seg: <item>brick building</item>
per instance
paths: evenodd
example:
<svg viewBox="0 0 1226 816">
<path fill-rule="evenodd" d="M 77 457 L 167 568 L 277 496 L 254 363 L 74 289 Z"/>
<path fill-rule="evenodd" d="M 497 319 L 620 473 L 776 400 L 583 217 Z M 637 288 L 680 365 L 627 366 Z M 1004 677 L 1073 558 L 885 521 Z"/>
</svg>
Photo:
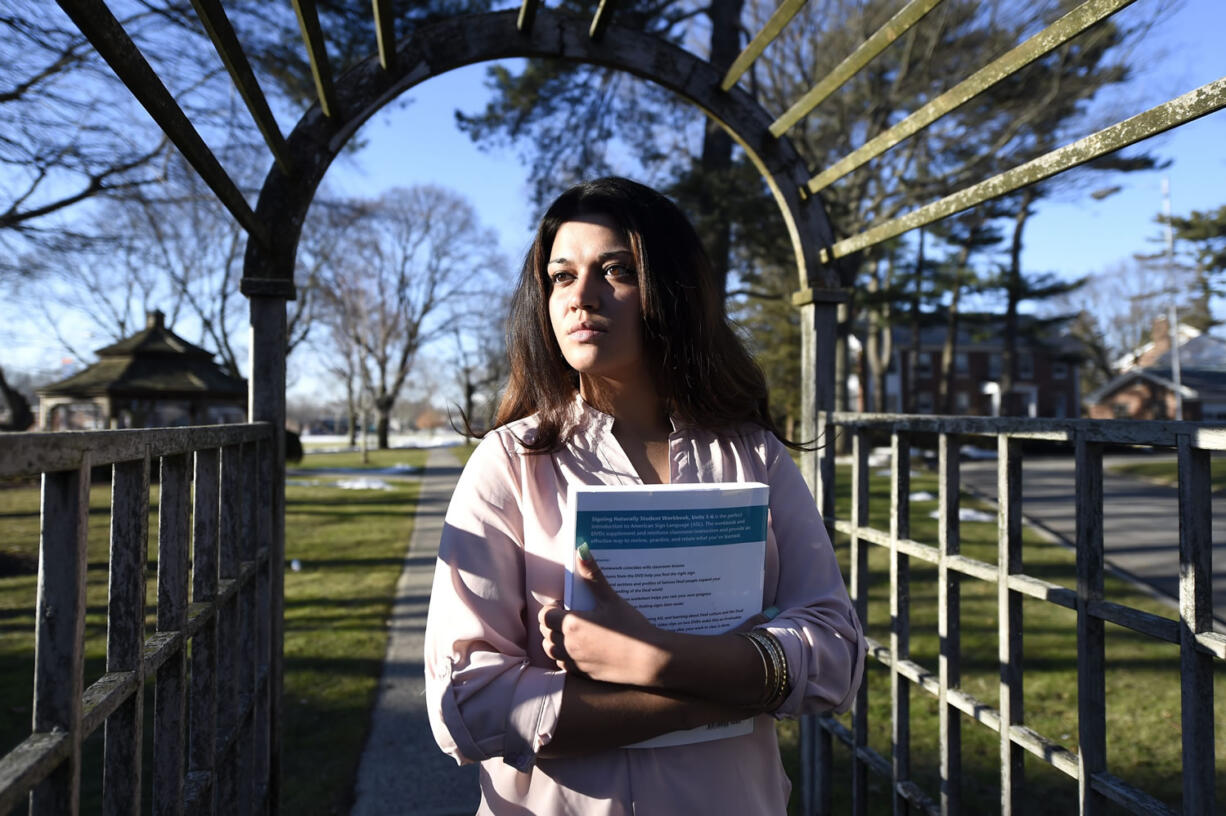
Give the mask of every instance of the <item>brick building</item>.
<svg viewBox="0 0 1226 816">
<path fill-rule="evenodd" d="M 1002 372 L 1004 345 L 1004 317 L 999 315 L 969 314 L 960 322 L 953 360 L 952 400 L 949 413 L 984 416 L 1080 417 L 1080 366 L 1085 356 L 1080 343 L 1057 327 L 1040 323 L 1030 316 L 1020 316 L 1015 385 L 1002 399 L 1000 381 Z M 891 363 L 885 378 L 885 408 L 886 412 L 947 413 L 940 404 L 941 361 L 947 332 L 943 324 L 920 328 L 918 349 L 913 345 L 910 327 L 901 326 L 893 328 Z M 858 366 L 861 375 L 853 386 L 853 402 L 861 410 L 871 410 L 873 385 L 866 366 Z M 913 397 L 909 406 L 903 398 L 904 393 Z M 869 387 L 857 388 L 861 377 Z"/>
</svg>

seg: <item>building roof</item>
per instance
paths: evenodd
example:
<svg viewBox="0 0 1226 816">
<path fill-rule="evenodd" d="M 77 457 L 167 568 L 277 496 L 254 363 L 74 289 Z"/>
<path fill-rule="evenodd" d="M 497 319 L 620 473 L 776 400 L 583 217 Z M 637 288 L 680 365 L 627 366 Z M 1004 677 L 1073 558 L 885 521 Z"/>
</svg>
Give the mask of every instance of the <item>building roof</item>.
<svg viewBox="0 0 1226 816">
<path fill-rule="evenodd" d="M 91 397 L 100 395 L 159 398 L 177 397 L 184 398 L 210 396 L 225 399 L 241 398 L 247 394 L 246 380 L 230 375 L 214 362 L 212 353 L 183 339 L 165 327 L 163 314 L 157 310 L 148 315 L 146 328 L 98 351 L 99 360 L 82 371 L 37 390 L 39 396 L 72 396 Z"/>
<path fill-rule="evenodd" d="M 1186 399 L 1226 399 L 1226 340 L 1209 334 L 1200 334 L 1184 342 L 1179 349 L 1181 395 Z M 1158 357 L 1151 366 L 1126 370 L 1102 386 L 1086 396 L 1086 403 L 1100 403 L 1121 388 L 1138 380 L 1144 380 L 1174 391 L 1175 387 L 1171 355 L 1169 351 Z"/>
</svg>

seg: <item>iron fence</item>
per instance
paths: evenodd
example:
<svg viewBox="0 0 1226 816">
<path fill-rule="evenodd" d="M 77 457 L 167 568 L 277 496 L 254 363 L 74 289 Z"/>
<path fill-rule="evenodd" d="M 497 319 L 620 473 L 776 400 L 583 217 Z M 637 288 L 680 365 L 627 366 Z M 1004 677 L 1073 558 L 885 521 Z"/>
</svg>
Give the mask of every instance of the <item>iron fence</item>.
<svg viewBox="0 0 1226 816">
<path fill-rule="evenodd" d="M 867 628 L 870 547 L 889 551 L 889 642 L 869 639 L 869 657 L 887 667 L 890 678 L 891 756 L 885 757 L 869 746 L 868 682 L 858 691 L 849 726 L 825 716 L 807 729 L 804 741 L 806 812 L 830 813 L 833 739 L 850 748 L 852 813 L 867 813 L 869 773 L 888 779 L 896 813 L 911 805 L 928 813 L 962 813 L 962 723 L 972 721 L 999 733 L 1001 813 L 1022 813 L 1023 752 L 1028 752 L 1077 782 L 1080 813 L 1098 813 L 1110 802 L 1140 814 L 1172 814 L 1169 806 L 1112 772 L 1107 761 L 1105 623 L 1110 623 L 1179 647 L 1183 813 L 1214 813 L 1214 663 L 1226 659 L 1226 636 L 1213 631 L 1210 452 L 1226 450 L 1226 429 L 1190 423 L 875 415 L 835 413 L 827 426 L 851 435 L 850 516 L 830 524 L 849 539 L 850 595 Z M 1103 494 L 1103 449 L 1121 444 L 1171 448 L 1177 451 L 1179 488 L 1179 616 L 1173 619 L 1104 599 Z M 1028 440 L 1066 443 L 1075 457 L 1076 589 L 1066 587 L 1027 573 L 1022 541 L 1022 444 Z M 1077 752 L 1025 725 L 1022 604 L 1026 597 L 1072 610 L 1076 614 Z M 998 552 L 995 564 L 968 557 L 959 552 L 960 441 L 972 437 L 994 437 L 997 447 Z M 996 585 L 1000 681 L 997 701 L 979 700 L 961 687 L 961 583 L 970 579 Z M 937 438 L 938 526 L 936 543 L 917 541 L 911 536 L 910 495 L 912 436 L 918 433 Z M 910 656 L 911 560 L 936 566 L 939 651 L 937 667 L 922 665 Z M 911 690 L 935 696 L 939 709 L 940 791 L 934 794 L 918 786 L 911 771 Z M 869 435 L 890 437 L 890 530 L 869 525 Z M 834 445 L 827 446 L 822 458 L 826 518 L 833 519 Z"/>
</svg>

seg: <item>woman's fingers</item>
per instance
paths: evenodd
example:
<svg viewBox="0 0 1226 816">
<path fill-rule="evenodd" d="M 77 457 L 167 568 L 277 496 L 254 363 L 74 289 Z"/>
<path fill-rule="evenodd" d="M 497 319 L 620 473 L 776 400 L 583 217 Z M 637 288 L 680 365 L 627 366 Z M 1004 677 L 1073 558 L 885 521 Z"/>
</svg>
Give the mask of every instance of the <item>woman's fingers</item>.
<svg viewBox="0 0 1226 816">
<path fill-rule="evenodd" d="M 565 671 L 576 671 L 576 666 L 566 651 L 562 623 L 567 611 L 556 601 L 542 607 L 538 615 L 538 622 L 542 637 L 542 643 L 545 654 L 557 664 L 559 668 Z"/>
<path fill-rule="evenodd" d="M 576 550 L 576 574 L 588 583 L 595 597 L 599 600 L 607 600 L 617 596 L 616 592 L 609 584 L 586 543 L 582 543 Z"/>
</svg>

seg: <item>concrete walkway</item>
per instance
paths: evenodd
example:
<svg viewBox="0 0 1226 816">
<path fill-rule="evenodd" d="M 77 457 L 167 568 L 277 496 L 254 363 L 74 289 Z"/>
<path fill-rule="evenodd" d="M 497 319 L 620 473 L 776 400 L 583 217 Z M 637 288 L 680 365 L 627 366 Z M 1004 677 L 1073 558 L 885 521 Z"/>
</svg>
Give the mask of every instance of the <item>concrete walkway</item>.
<svg viewBox="0 0 1226 816">
<path fill-rule="evenodd" d="M 1135 461 L 1158 461 L 1157 457 L 1104 456 L 1103 489 L 1103 532 L 1105 559 L 1117 572 L 1149 586 L 1177 609 L 1179 572 L 1179 509 L 1177 488 L 1155 484 L 1112 470 L 1112 466 Z M 1075 464 L 1072 457 L 1026 457 L 1023 461 L 1022 510 L 1029 521 L 1070 546 L 1076 541 Z M 1219 632 L 1226 621 L 1226 513 L 1214 513 L 1212 522 L 1213 562 L 1212 596 Z M 996 462 L 962 462 L 962 484 L 993 500 L 996 496 Z M 1214 510 L 1221 506 L 1222 496 L 1213 496 Z"/>
<path fill-rule="evenodd" d="M 480 802 L 475 765 L 459 767 L 438 749 L 432 737 L 425 708 L 422 654 L 427 607 L 444 515 L 460 471 L 459 463 L 448 448 L 435 448 L 430 451 L 418 501 L 414 527 L 389 624 L 389 642 L 370 734 L 362 755 L 355 792 L 354 816 L 450 816 L 473 813 Z"/>
</svg>

